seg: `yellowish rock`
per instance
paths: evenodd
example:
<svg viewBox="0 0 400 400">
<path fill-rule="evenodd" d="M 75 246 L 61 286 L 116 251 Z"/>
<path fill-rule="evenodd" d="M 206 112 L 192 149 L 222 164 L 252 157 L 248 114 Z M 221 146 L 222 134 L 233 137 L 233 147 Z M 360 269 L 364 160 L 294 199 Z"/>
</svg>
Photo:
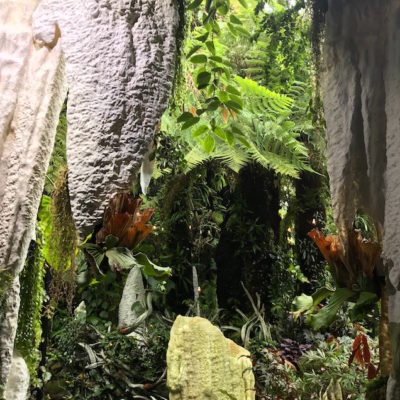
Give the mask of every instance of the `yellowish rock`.
<svg viewBox="0 0 400 400">
<path fill-rule="evenodd" d="M 168 372 L 167 383 L 170 390 L 170 400 L 207 400 L 255 400 L 255 395 L 254 384 L 255 384 L 251 361 L 249 352 L 229 339 L 225 338 L 221 331 L 207 320 L 199 317 L 186 317 L 178 316 L 173 325 L 167 355 Z"/>
</svg>

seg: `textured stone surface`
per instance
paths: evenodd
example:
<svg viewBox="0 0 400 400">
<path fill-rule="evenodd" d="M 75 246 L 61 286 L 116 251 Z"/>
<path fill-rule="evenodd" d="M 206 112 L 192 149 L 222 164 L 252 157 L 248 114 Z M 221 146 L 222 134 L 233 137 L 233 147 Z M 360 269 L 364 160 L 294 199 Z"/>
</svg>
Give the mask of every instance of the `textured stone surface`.
<svg viewBox="0 0 400 400">
<path fill-rule="evenodd" d="M 52 42 L 58 26 L 62 34 L 61 40 L 66 62 L 66 72 L 69 89 L 67 118 L 68 122 L 67 155 L 69 171 L 69 189 L 73 214 L 79 234 L 83 239 L 102 218 L 105 206 L 116 191 L 129 190 L 162 115 L 167 106 L 174 75 L 174 64 L 176 52 L 176 33 L 178 22 L 177 8 L 174 0 L 44 0 L 35 13 L 35 38 L 46 43 Z"/>
<path fill-rule="evenodd" d="M 34 235 L 35 222 L 44 184 L 45 174 L 51 153 L 60 110 L 66 93 L 64 82 L 64 65 L 59 44 L 56 39 L 51 47 L 36 47 L 32 39 L 31 18 L 38 1 L 32 0 L 4 1 L 0 0 L 0 274 L 6 272 L 15 278 L 14 282 L 8 293 L 6 304 L 0 311 L 0 382 L 4 382 L 7 378 L 11 363 L 19 304 L 19 283 L 18 276 L 23 267 L 30 241 Z"/>
<path fill-rule="evenodd" d="M 5 400 L 25 400 L 27 397 L 30 381 L 30 377 L 29 373 L 28 368 L 22 356 L 16 351 L 15 351 L 13 355 L 10 373 L 5 391 Z"/>
<path fill-rule="evenodd" d="M 323 89 L 328 145 L 328 165 L 335 218 L 344 244 L 352 225 L 356 209 L 369 213 L 375 222 L 383 247 L 388 276 L 387 287 L 389 298 L 389 316 L 392 346 L 393 366 L 387 392 L 387 400 L 400 399 L 400 210 L 400 19 L 400 3 L 396 0 L 330 0 L 326 23 L 324 84 Z"/>
<path fill-rule="evenodd" d="M 170 400 L 228 399 L 233 397 L 237 400 L 255 400 L 254 379 L 249 352 L 223 336 L 222 332 L 207 320 L 199 317 L 194 318 L 178 316 L 173 325 L 167 354 L 168 369 L 167 374 L 167 384 L 170 389 Z"/>
<path fill-rule="evenodd" d="M 347 237 L 347 230 L 351 231 L 356 209 L 360 208 L 369 213 L 379 225 L 383 226 L 384 214 L 384 176 L 386 165 L 386 147 L 385 132 L 386 128 L 384 71 L 386 50 L 385 45 L 387 33 L 383 28 L 385 17 L 381 1 L 361 0 L 352 1 L 339 0 L 330 2 L 327 17 L 325 49 L 325 72 L 323 82 L 324 105 L 327 128 L 328 154 L 328 167 L 335 218 L 342 238 Z"/>
</svg>

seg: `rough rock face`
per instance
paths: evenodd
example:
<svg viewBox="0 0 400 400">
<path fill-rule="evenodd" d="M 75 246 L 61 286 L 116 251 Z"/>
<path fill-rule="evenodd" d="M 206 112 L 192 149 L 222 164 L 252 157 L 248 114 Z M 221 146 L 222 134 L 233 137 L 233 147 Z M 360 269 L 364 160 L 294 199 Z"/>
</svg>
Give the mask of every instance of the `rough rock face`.
<svg viewBox="0 0 400 400">
<path fill-rule="evenodd" d="M 30 377 L 28 368 L 22 356 L 15 350 L 13 357 L 10 372 L 5 391 L 5 400 L 26 400 L 30 382 Z"/>
<path fill-rule="evenodd" d="M 222 332 L 207 320 L 199 317 L 194 318 L 178 316 L 173 325 L 167 354 L 168 369 L 167 374 L 167 384 L 170 389 L 170 400 L 226 399 L 233 398 L 239 400 L 255 400 L 254 379 L 249 352 L 223 336 Z"/>
<path fill-rule="evenodd" d="M 36 10 L 34 18 L 35 40 L 51 44 L 60 29 L 62 46 L 66 61 L 66 72 L 69 90 L 67 116 L 68 122 L 67 154 L 69 173 L 69 189 L 73 214 L 79 234 L 83 239 L 102 218 L 105 206 L 116 192 L 129 189 L 152 139 L 162 114 L 167 106 L 173 80 L 176 49 L 176 32 L 179 20 L 175 0 L 44 0 Z"/>
<path fill-rule="evenodd" d="M 400 205 L 400 28 L 400 3 L 396 0 L 330 0 L 326 18 L 325 65 L 323 92 L 328 144 L 328 166 L 335 217 L 342 239 L 346 244 L 347 233 L 351 229 L 356 209 L 369 213 L 374 220 L 383 246 L 388 273 L 389 315 L 393 360 L 393 369 L 388 385 L 387 400 L 400 399 Z"/>
<path fill-rule="evenodd" d="M 14 281 L 11 288 L 6 287 L 7 294 L 5 302 L 0 308 L 0 383 L 4 383 L 9 373 L 13 351 L 19 305 L 19 274 L 22 270 L 30 242 L 34 235 L 35 222 L 44 184 L 45 175 L 54 142 L 54 137 L 60 111 L 66 92 L 64 81 L 64 64 L 57 37 L 50 47 L 36 47 L 32 40 L 31 20 L 33 11 L 38 4 L 38 0 L 26 0 L 12 1 L 0 0 L 0 285 L 5 283 L 5 275 L 10 276 Z"/>
</svg>

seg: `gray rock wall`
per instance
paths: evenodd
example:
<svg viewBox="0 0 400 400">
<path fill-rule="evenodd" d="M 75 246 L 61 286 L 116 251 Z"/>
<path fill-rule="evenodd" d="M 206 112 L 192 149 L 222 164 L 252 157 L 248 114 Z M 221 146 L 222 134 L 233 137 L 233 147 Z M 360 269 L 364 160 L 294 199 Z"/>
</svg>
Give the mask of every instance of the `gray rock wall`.
<svg viewBox="0 0 400 400">
<path fill-rule="evenodd" d="M 69 189 L 73 214 L 81 239 L 91 232 L 94 226 L 101 221 L 105 207 L 116 191 L 129 190 L 163 113 L 167 107 L 174 76 L 176 51 L 176 33 L 179 20 L 175 0 L 66 0 L 61 2 L 57 0 L 44 0 L 36 11 L 34 20 L 35 40 L 47 43 L 53 42 L 57 26 L 62 33 L 61 40 L 66 60 L 66 72 L 69 90 L 67 115 L 68 123 L 67 154 L 69 173 Z"/>
<path fill-rule="evenodd" d="M 19 274 L 22 270 L 30 242 L 34 235 L 35 221 L 43 189 L 46 170 L 54 142 L 54 137 L 60 111 L 66 92 L 64 80 L 64 64 L 60 47 L 56 39 L 52 48 L 36 48 L 32 40 L 31 19 L 38 0 L 23 0 L 12 2 L 0 0 L 0 192 L 0 281 L 6 274 L 14 279 L 11 287 L 2 289 L 8 290 L 5 302 L 0 309 L 0 383 L 5 383 L 10 369 L 19 308 Z"/>
<path fill-rule="evenodd" d="M 388 274 L 387 283 L 389 298 L 389 316 L 394 363 L 387 393 L 387 400 L 400 399 L 400 210 L 400 3 L 396 0 L 330 0 L 326 21 L 323 88 L 324 105 L 327 128 L 328 154 L 328 167 L 335 218 L 342 240 L 346 243 L 347 232 L 351 229 L 356 210 L 360 209 L 370 214 L 374 220 L 383 245 L 385 262 Z"/>
</svg>

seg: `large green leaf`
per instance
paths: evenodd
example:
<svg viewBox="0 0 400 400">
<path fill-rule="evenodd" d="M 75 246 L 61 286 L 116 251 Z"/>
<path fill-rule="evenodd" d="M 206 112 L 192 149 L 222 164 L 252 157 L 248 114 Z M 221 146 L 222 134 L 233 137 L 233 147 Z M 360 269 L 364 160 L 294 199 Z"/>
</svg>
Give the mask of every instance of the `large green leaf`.
<svg viewBox="0 0 400 400">
<path fill-rule="evenodd" d="M 135 259 L 132 254 L 129 250 L 123 247 L 116 247 L 108 250 L 105 253 L 108 259 L 110 266 L 113 266 L 115 263 L 119 268 L 124 269 L 129 269 L 136 264 Z"/>
<path fill-rule="evenodd" d="M 292 315 L 293 315 L 296 320 L 302 313 L 310 311 L 313 307 L 313 300 L 312 296 L 309 296 L 303 293 L 302 295 L 298 296 L 293 300 L 292 305 Z"/>
<path fill-rule="evenodd" d="M 353 291 L 347 288 L 338 288 L 332 295 L 329 300 L 328 304 L 321 309 L 318 313 L 312 316 L 311 324 L 314 330 L 318 330 L 322 328 L 327 327 L 334 321 L 337 312 L 344 302 L 354 295 Z"/>
<path fill-rule="evenodd" d="M 326 287 L 324 287 L 317 289 L 312 295 L 313 301 L 313 305 L 314 309 L 316 307 L 324 300 L 335 293 L 335 291 Z"/>
<path fill-rule="evenodd" d="M 204 149 L 207 154 L 209 154 L 214 150 L 215 144 L 215 140 L 212 136 L 208 134 L 205 138 L 202 144 Z"/>
<path fill-rule="evenodd" d="M 210 82 L 211 78 L 211 73 L 207 71 L 204 71 L 199 73 L 196 80 L 197 80 L 197 85 L 198 89 L 202 89 L 206 87 L 207 87 Z"/>
<path fill-rule="evenodd" d="M 199 6 L 200 6 L 203 0 L 194 0 L 192 3 L 187 6 L 187 10 L 193 10 Z"/>
<path fill-rule="evenodd" d="M 92 257 L 93 258 L 98 269 L 100 271 L 99 269 L 100 265 L 103 260 L 105 256 L 105 251 L 101 246 L 91 243 L 86 243 L 83 247 Z"/>
<path fill-rule="evenodd" d="M 203 135 L 203 134 L 209 130 L 209 129 L 208 125 L 201 125 L 193 132 L 192 137 L 195 138 L 196 138 Z"/>
<path fill-rule="evenodd" d="M 107 248 L 108 249 L 109 249 L 113 248 L 117 246 L 119 242 L 119 238 L 112 235 L 108 235 L 105 239 L 105 244 Z"/>
<path fill-rule="evenodd" d="M 207 56 L 202 54 L 198 54 L 191 57 L 190 60 L 192 63 L 197 64 L 206 63 L 207 61 Z"/>
<path fill-rule="evenodd" d="M 180 123 L 189 121 L 193 119 L 194 117 L 192 113 L 188 112 L 184 112 L 177 118 L 177 122 Z"/>
<path fill-rule="evenodd" d="M 198 117 L 193 117 L 192 119 L 187 121 L 183 124 L 182 129 L 183 130 L 187 129 L 196 124 L 200 121 L 200 118 Z"/>
<path fill-rule="evenodd" d="M 171 268 L 167 267 L 161 267 L 157 265 L 150 261 L 146 255 L 142 253 L 137 253 L 134 257 L 135 262 L 137 266 L 141 267 L 144 274 L 148 277 L 152 277 L 159 280 L 164 280 L 168 278 L 171 274 Z"/>
<path fill-rule="evenodd" d="M 355 321 L 360 319 L 370 311 L 372 306 L 378 301 L 378 297 L 376 293 L 364 291 L 360 293 L 356 303 L 350 308 L 349 313 L 351 320 Z"/>
<path fill-rule="evenodd" d="M 303 313 L 311 314 L 322 301 L 336 292 L 326 287 L 320 288 L 310 296 L 303 293 L 302 295 L 298 296 L 293 300 L 292 307 L 292 313 L 295 319 L 299 317 Z"/>
</svg>

